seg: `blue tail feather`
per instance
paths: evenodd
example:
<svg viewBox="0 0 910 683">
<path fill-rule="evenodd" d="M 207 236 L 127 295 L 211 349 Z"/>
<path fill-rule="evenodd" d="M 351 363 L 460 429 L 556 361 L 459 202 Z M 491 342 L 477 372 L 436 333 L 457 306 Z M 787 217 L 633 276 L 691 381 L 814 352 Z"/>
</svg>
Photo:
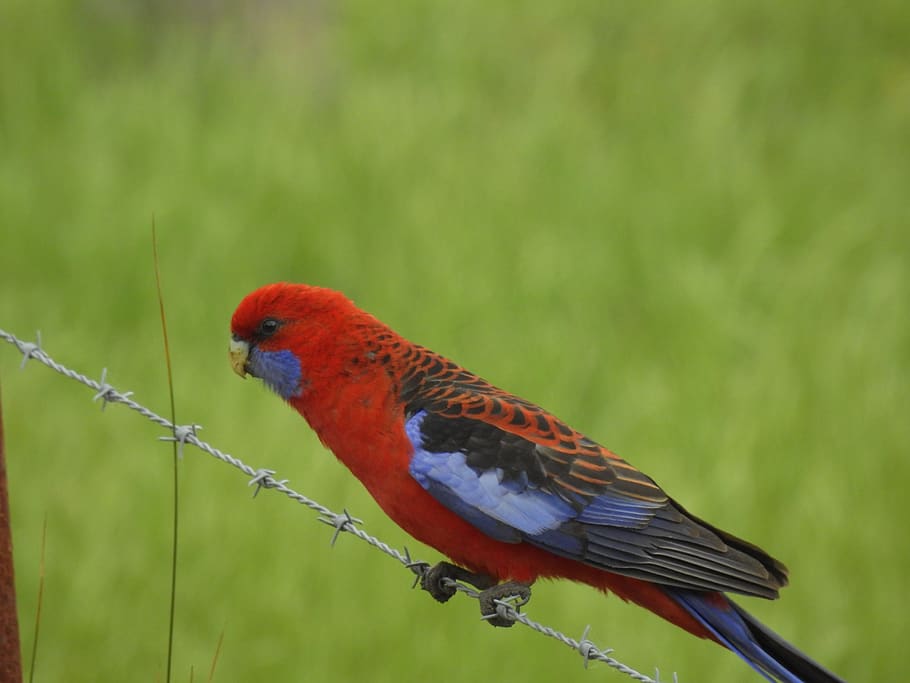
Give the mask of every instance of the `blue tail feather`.
<svg viewBox="0 0 910 683">
<path fill-rule="evenodd" d="M 724 645 L 739 656 L 768 681 L 772 683 L 844 683 L 844 681 L 814 661 L 762 624 L 731 600 L 723 597 L 724 604 L 717 604 L 717 594 L 677 589 L 665 589 L 668 594 L 717 638 Z"/>
</svg>

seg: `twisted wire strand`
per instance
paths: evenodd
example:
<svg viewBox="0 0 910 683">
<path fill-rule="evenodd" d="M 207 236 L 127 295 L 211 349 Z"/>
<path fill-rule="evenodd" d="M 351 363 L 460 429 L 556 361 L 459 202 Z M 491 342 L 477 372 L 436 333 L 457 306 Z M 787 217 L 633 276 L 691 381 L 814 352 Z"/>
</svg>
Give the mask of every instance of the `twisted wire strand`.
<svg viewBox="0 0 910 683">
<path fill-rule="evenodd" d="M 393 558 L 416 575 L 418 581 L 429 567 L 429 563 L 412 559 L 407 549 L 399 550 L 360 528 L 361 521 L 344 509 L 340 514 L 288 486 L 286 480 L 275 479 L 275 470 L 264 468 L 253 468 L 238 458 L 215 447 L 198 437 L 198 432 L 202 427 L 197 424 L 176 425 L 132 398 L 133 392 L 116 390 L 107 380 L 107 368 L 103 368 L 99 380 L 95 380 L 56 361 L 42 348 L 40 332 L 36 333 L 36 342 L 27 342 L 0 328 L 0 338 L 17 348 L 22 355 L 21 370 L 32 359 L 64 376 L 90 388 L 95 392 L 91 400 L 101 402 L 102 411 L 109 404 L 122 404 L 168 431 L 169 435 L 158 437 L 164 441 L 177 441 L 178 455 L 182 456 L 185 444 L 189 444 L 213 457 L 238 469 L 249 477 L 248 485 L 257 487 L 254 495 L 264 488 L 276 491 L 319 514 L 317 520 L 335 528 L 330 544 L 335 543 L 341 533 L 348 533 Z M 497 615 L 519 623 L 543 635 L 556 640 L 573 649 L 583 658 L 585 668 L 592 661 L 601 662 L 641 683 L 661 683 L 659 672 L 652 678 L 629 667 L 611 656 L 612 648 L 600 649 L 587 637 L 591 626 L 585 628 L 580 639 L 575 639 L 553 628 L 530 619 L 514 600 L 497 600 Z M 479 592 L 466 584 L 447 579 L 447 583 L 457 591 L 478 600 Z M 677 682 L 675 673 L 672 681 Z"/>
</svg>

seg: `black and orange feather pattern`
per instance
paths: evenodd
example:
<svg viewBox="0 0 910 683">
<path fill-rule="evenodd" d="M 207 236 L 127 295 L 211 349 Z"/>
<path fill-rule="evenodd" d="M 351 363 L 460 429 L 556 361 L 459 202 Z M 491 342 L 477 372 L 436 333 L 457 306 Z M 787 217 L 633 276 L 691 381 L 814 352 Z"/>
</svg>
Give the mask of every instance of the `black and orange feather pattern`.
<svg viewBox="0 0 910 683">
<path fill-rule="evenodd" d="M 534 404 L 498 388 L 446 358 L 419 345 L 408 345 L 400 349 L 401 385 L 401 398 L 411 413 L 421 409 L 453 419 L 462 418 L 484 422 L 534 443 L 546 470 L 564 490 L 583 496 L 596 495 L 608 484 L 621 489 L 625 495 L 654 502 L 666 502 L 666 495 L 652 480 L 611 452 L 572 428 L 558 418 Z"/>
</svg>

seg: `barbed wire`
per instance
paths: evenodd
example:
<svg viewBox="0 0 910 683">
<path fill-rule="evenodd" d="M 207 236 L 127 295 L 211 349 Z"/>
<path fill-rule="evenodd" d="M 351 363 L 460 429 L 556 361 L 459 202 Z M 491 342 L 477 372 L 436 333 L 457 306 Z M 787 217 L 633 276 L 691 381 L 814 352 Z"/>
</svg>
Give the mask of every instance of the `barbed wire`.
<svg viewBox="0 0 910 683">
<path fill-rule="evenodd" d="M 35 360 L 62 375 L 92 389 L 95 393 L 91 400 L 101 402 L 102 411 L 109 404 L 122 404 L 170 432 L 168 436 L 160 436 L 159 440 L 177 442 L 178 456 L 182 457 L 185 444 L 190 444 L 211 456 L 238 469 L 250 477 L 248 485 L 256 487 L 254 496 L 262 489 L 273 490 L 318 513 L 317 520 L 335 528 L 330 544 L 334 545 L 341 533 L 351 534 L 396 560 L 416 575 L 418 582 L 430 567 L 429 563 L 412 559 L 406 548 L 400 551 L 358 527 L 363 521 L 352 516 L 346 509 L 339 513 L 334 511 L 288 486 L 288 480 L 275 478 L 276 470 L 251 467 L 238 458 L 215 447 L 197 436 L 202 426 L 194 423 L 177 425 L 136 401 L 131 391 L 120 392 L 107 382 L 107 368 L 102 369 L 99 380 L 93 379 L 58 362 L 42 349 L 40 332 L 36 332 L 36 342 L 26 342 L 0 328 L 0 338 L 15 346 L 23 356 L 20 368 L 24 369 L 29 360 Z M 590 625 L 584 629 L 580 639 L 575 639 L 555 629 L 530 619 L 514 599 L 495 600 L 497 617 L 521 624 L 543 635 L 554 639 L 575 650 L 583 659 L 585 668 L 592 661 L 599 661 L 641 683 L 661 683 L 659 671 L 652 678 L 635 670 L 612 657 L 612 648 L 598 648 L 588 637 Z M 464 583 L 450 579 L 443 579 L 446 585 L 474 599 L 480 599 L 480 592 Z M 673 673 L 673 682 L 677 683 L 677 676 Z"/>
</svg>

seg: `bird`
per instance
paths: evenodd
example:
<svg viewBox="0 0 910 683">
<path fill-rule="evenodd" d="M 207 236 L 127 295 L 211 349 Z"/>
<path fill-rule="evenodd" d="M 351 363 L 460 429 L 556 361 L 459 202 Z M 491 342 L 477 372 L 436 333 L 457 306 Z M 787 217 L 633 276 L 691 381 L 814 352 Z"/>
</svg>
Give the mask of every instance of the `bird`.
<svg viewBox="0 0 910 683">
<path fill-rule="evenodd" d="M 796 648 L 735 603 L 726 593 L 774 599 L 788 582 L 788 571 L 782 563 L 757 546 L 696 517 L 633 465 L 539 406 L 499 388 L 447 358 L 406 339 L 338 291 L 313 285 L 279 282 L 260 287 L 242 299 L 231 318 L 230 362 L 237 375 L 255 377 L 302 415 L 323 444 L 357 477 L 385 513 L 406 532 L 449 558 L 424 571 L 420 585 L 441 603 L 455 593 L 451 579 L 471 583 L 480 590 L 481 609 L 494 626 L 510 626 L 512 621 L 495 611 L 496 601 L 509 595 L 526 601 L 536 579 L 569 579 L 644 607 L 679 628 L 731 650 L 768 681 L 787 683 L 829 683 L 843 680 Z"/>
</svg>

